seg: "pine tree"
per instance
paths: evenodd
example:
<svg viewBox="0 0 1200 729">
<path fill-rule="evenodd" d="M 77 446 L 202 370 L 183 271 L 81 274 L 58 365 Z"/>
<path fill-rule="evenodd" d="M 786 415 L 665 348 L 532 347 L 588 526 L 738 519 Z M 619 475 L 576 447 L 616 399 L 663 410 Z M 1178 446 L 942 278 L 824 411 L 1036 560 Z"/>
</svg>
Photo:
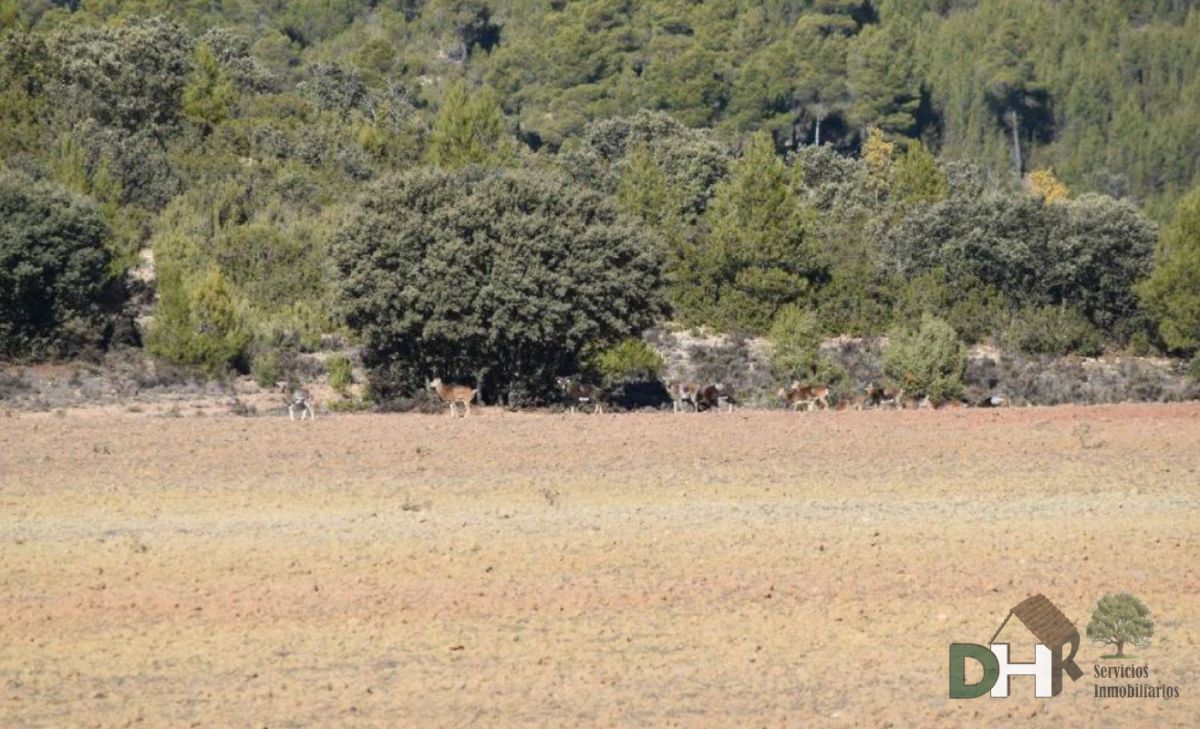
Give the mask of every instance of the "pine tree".
<svg viewBox="0 0 1200 729">
<path fill-rule="evenodd" d="M 446 90 L 434 124 L 427 152 L 427 161 L 442 168 L 455 169 L 470 164 L 500 164 L 511 154 L 505 134 L 503 116 L 494 94 L 487 88 L 471 93 L 463 81 L 454 81 Z"/>
<path fill-rule="evenodd" d="M 1157 320 L 1159 333 L 1169 348 L 1184 351 L 1200 349 L 1200 187 L 1180 202 L 1175 218 L 1171 224 L 1162 230 L 1155 258 L 1155 266 L 1151 277 L 1140 286 L 1139 293 L 1145 306 Z"/>
<path fill-rule="evenodd" d="M 206 134 L 230 116 L 237 99 L 237 91 L 231 79 L 221 66 L 211 48 L 204 44 L 199 44 L 193 55 L 193 71 L 183 91 L 183 116 L 200 126 Z"/>
<path fill-rule="evenodd" d="M 860 126 L 877 126 L 888 132 L 900 134 L 913 134 L 917 129 L 917 115 L 921 102 L 921 80 L 916 67 L 914 41 L 917 34 L 915 27 L 904 18 L 890 24 L 867 26 L 854 40 L 848 59 L 848 83 L 853 97 L 852 112 Z"/>
<path fill-rule="evenodd" d="M 724 328 L 738 328 L 753 332 L 765 331 L 780 308 L 805 296 L 813 263 L 806 254 L 804 219 L 785 164 L 775 155 L 773 142 L 764 132 L 753 135 L 741 159 L 734 166 L 730 178 L 719 186 L 706 216 L 710 231 L 683 260 L 682 287 L 692 291 L 683 303 L 683 318 Z"/>
<path fill-rule="evenodd" d="M 920 141 L 912 141 L 896 166 L 893 194 L 894 198 L 905 204 L 911 204 L 921 202 L 937 202 L 946 198 L 949 192 L 949 188 L 946 176 L 931 153 Z"/>
<path fill-rule="evenodd" d="M 619 208 L 624 212 L 633 216 L 652 226 L 660 226 L 670 214 L 671 197 L 666 177 L 656 164 L 647 145 L 639 142 L 629 151 L 616 193 Z"/>
</svg>

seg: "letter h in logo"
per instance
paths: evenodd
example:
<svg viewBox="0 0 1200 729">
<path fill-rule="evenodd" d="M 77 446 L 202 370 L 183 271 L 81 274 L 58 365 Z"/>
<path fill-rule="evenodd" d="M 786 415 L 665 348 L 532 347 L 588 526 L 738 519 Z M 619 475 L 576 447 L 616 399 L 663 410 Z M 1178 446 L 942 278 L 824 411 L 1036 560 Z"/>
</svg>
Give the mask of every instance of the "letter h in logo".
<svg viewBox="0 0 1200 729">
<path fill-rule="evenodd" d="M 1010 694 L 1010 677 L 1020 675 L 1032 675 L 1035 680 L 1035 698 L 1050 698 L 1053 694 L 1054 657 L 1049 647 L 1041 643 L 1035 644 L 1035 659 L 1033 663 L 1013 663 L 1009 661 L 1009 644 L 999 643 L 990 646 L 992 652 L 995 656 L 998 670 L 998 676 L 990 691 L 991 698 L 1007 698 Z"/>
</svg>

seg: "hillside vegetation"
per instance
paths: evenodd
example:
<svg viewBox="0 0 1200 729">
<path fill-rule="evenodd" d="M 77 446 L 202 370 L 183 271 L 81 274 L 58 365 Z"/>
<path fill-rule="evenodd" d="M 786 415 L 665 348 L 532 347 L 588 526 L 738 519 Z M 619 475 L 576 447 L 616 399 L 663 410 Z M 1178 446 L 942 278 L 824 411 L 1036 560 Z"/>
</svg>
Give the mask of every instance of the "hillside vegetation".
<svg viewBox="0 0 1200 729">
<path fill-rule="evenodd" d="M 380 388 L 412 389 L 433 369 L 492 378 L 488 396 L 539 399 L 557 375 L 582 369 L 656 320 L 766 335 L 781 316 L 803 316 L 819 334 L 875 335 L 915 328 L 927 314 L 965 343 L 985 341 L 1036 354 L 1092 354 L 1115 347 L 1190 357 L 1200 343 L 1200 161 L 1200 5 L 1188 0 L 996 0 L 705 2 L 598 0 L 436 0 L 220 2 L 1 0 L 0 5 L 0 301 L 0 353 L 15 360 L 78 356 L 125 344 L 209 374 L 260 367 L 287 352 L 318 349 L 341 337 L 361 342 Z"/>
</svg>

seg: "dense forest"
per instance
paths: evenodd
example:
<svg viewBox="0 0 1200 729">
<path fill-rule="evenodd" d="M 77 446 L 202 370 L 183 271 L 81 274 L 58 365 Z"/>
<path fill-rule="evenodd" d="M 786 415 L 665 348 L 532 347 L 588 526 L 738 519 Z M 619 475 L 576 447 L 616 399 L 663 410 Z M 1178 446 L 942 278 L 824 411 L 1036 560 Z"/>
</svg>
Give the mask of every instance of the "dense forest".
<svg viewBox="0 0 1200 729">
<path fill-rule="evenodd" d="M 1191 0 L 794 0 L 709 2 L 604 0 L 223 0 L 0 0 L 0 356 L 18 360 L 71 357 L 126 345 L 211 373 L 265 366 L 283 351 L 314 350 L 341 333 L 361 341 L 380 390 L 411 390 L 432 370 L 489 377 L 494 391 L 536 399 L 555 375 L 581 368 L 631 340 L 658 320 L 773 337 L 782 349 L 826 335 L 901 333 L 923 322 L 958 339 L 1043 354 L 1096 354 L 1107 348 L 1190 356 L 1200 345 L 1200 7 Z M 821 365 L 802 345 L 792 373 L 815 376 Z"/>
</svg>

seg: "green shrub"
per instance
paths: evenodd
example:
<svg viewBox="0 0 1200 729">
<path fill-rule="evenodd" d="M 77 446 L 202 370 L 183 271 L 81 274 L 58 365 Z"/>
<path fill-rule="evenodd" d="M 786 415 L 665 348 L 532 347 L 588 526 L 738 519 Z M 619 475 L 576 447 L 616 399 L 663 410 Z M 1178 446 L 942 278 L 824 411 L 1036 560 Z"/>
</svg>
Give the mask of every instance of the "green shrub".
<svg viewBox="0 0 1200 729">
<path fill-rule="evenodd" d="M 1184 352 L 1200 348 L 1200 187 L 1185 197 L 1179 204 L 1174 220 L 1162 230 L 1155 257 L 1153 274 L 1139 285 L 1138 292 L 1147 311 L 1157 320 L 1159 333 L 1166 345 L 1175 350 Z"/>
<path fill-rule="evenodd" d="M 814 313 L 793 304 L 783 307 L 775 316 L 769 332 L 769 340 L 772 346 L 771 363 L 773 374 L 780 380 L 797 379 L 807 381 L 813 379 L 828 361 L 820 354 L 821 331 L 817 317 Z"/>
<path fill-rule="evenodd" d="M 952 327 L 944 321 L 926 313 L 921 319 L 918 329 L 898 328 L 889 333 L 889 340 L 883 356 L 885 374 L 904 387 L 906 393 L 926 396 L 935 401 L 961 396 L 963 389 L 963 380 L 967 363 L 967 353 L 965 347 Z"/>
<path fill-rule="evenodd" d="M 1095 356 L 1101 353 L 1103 340 L 1100 332 L 1084 315 L 1075 310 L 1056 306 L 1026 308 L 1018 312 L 1009 325 L 1000 336 L 1000 343 L 1007 348 L 1033 354 Z"/>
<path fill-rule="evenodd" d="M 943 269 L 936 269 L 909 279 L 899 287 L 893 312 L 893 321 L 900 324 L 918 320 L 922 314 L 928 313 L 942 318 L 951 325 L 964 341 L 970 343 L 979 342 L 997 333 L 1004 320 L 1004 299 L 997 290 L 971 278 L 951 286 Z"/>
<path fill-rule="evenodd" d="M 1190 378 L 1195 382 L 1200 383 L 1200 353 L 1197 353 L 1191 360 L 1188 366 L 1188 370 L 1187 371 Z"/>
<path fill-rule="evenodd" d="M 747 143 L 743 157 L 734 164 L 729 178 L 718 184 L 706 214 L 707 234 L 683 249 L 676 263 L 674 297 L 676 312 L 687 324 L 707 324 L 726 331 L 734 329 L 755 333 L 765 332 L 782 306 L 809 298 L 813 278 L 821 272 L 807 237 L 808 221 L 791 183 L 791 172 L 776 155 L 770 136 L 759 131 Z"/>
<path fill-rule="evenodd" d="M 325 365 L 330 386 L 339 394 L 345 396 L 350 386 L 354 384 L 352 363 L 349 358 L 343 355 L 336 355 L 326 360 Z"/>
<path fill-rule="evenodd" d="M 663 357 L 652 347 L 641 339 L 627 338 L 616 345 L 600 352 L 593 358 L 593 365 L 606 382 L 613 383 L 654 380 L 659 376 L 664 367 Z"/>
<path fill-rule="evenodd" d="M 795 305 L 789 305 L 782 308 L 773 321 L 769 334 L 771 345 L 771 370 L 777 381 L 787 383 L 799 381 L 805 384 L 829 385 L 836 390 L 843 390 L 850 379 L 847 370 L 831 358 L 822 353 L 820 347 L 822 339 L 820 326 L 816 315 Z"/>
<path fill-rule="evenodd" d="M 104 246 L 109 233 L 98 211 L 88 202 L 65 191 L 12 173 L 0 173 L 0 357 L 33 358 L 68 356 L 104 342 L 109 255 Z"/>
<path fill-rule="evenodd" d="M 196 367 L 211 377 L 225 374 L 230 368 L 243 366 L 250 337 L 231 291 L 220 272 L 213 267 L 199 280 L 191 281 L 169 268 L 160 272 L 158 283 L 159 298 L 154 321 L 148 332 L 147 349 L 152 354 L 173 363 Z"/>
<path fill-rule="evenodd" d="M 286 380 L 288 376 L 279 350 L 271 349 L 254 357 L 251 364 L 251 375 L 257 384 L 263 388 L 272 388 L 279 382 Z"/>
<path fill-rule="evenodd" d="M 532 170 L 486 170 L 467 166 L 457 171 L 421 169 L 383 179 L 364 196 L 336 239 L 334 256 L 342 277 L 341 301 L 348 325 L 361 334 L 365 344 L 364 358 L 375 397 L 382 402 L 419 392 L 430 377 L 467 377 L 481 381 L 484 398 L 516 405 L 548 401 L 555 396 L 554 375 L 577 362 L 589 346 L 622 340 L 650 327 L 664 310 L 662 269 L 658 241 L 615 212 L 610 202 L 595 192 L 571 184 L 551 173 Z"/>
</svg>

